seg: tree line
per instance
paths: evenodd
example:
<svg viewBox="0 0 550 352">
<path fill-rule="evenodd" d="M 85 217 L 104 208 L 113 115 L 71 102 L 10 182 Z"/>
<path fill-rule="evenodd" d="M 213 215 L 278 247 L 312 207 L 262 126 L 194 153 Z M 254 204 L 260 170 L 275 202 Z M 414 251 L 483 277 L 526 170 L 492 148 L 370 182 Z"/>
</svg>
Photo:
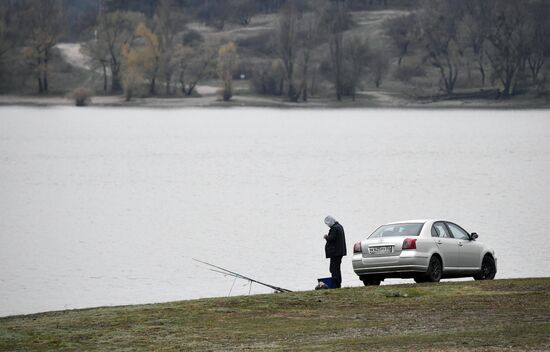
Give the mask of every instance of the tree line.
<svg viewBox="0 0 550 352">
<path fill-rule="evenodd" d="M 94 12 L 79 37 L 86 55 L 91 58 L 91 71 L 101 77 L 103 93 L 108 94 L 124 93 L 129 100 L 134 95 L 194 95 L 198 84 L 207 78 L 221 81 L 220 96 L 227 100 L 233 95 L 233 78 L 247 77 L 255 93 L 287 97 L 290 102 L 306 101 L 312 96 L 333 95 L 338 101 L 350 96 L 352 100 L 365 85 L 380 87 L 391 71 L 395 79 L 410 84 L 407 89 L 413 89 L 416 77 L 435 77 L 440 94 L 453 95 L 461 79 L 474 88 L 499 87 L 502 97 L 511 96 L 524 87 L 546 90 L 546 59 L 550 53 L 550 7 L 547 0 L 284 0 L 146 0 L 140 1 L 110 0 L 5 0 L 0 6 L 0 90 L 11 91 L 20 81 L 33 81 L 37 92 L 43 94 L 50 92 L 52 67 L 59 58 L 55 48 L 58 43 L 71 37 L 69 13 Z M 227 26 L 249 26 L 253 17 L 262 13 L 276 13 L 276 23 L 272 29 L 247 38 L 230 41 L 221 36 L 206 36 L 191 27 L 191 23 L 205 23 L 220 31 Z M 353 10 L 383 8 L 389 6 L 406 10 L 384 22 L 383 40 L 370 40 L 354 21 Z"/>
<path fill-rule="evenodd" d="M 544 79 L 541 74 L 546 58 L 550 53 L 550 3 L 545 0 L 520 1 L 504 0 L 481 0 L 443 1 L 424 1 L 422 10 L 403 19 L 390 23 L 393 30 L 391 34 L 401 54 L 405 56 L 409 41 L 423 49 L 425 62 L 438 70 L 444 91 L 448 94 L 452 94 L 460 75 L 468 74 L 471 66 L 475 66 L 480 75 L 478 86 L 485 87 L 488 78 L 493 86 L 497 81 L 505 97 L 513 95 L 519 84 L 530 81 L 533 85 L 540 84 Z"/>
<path fill-rule="evenodd" d="M 389 48 L 379 41 L 367 41 L 365 34 L 354 32 L 355 24 L 350 12 L 351 5 L 343 1 L 316 2 L 314 7 L 300 7 L 290 1 L 280 10 L 277 42 L 275 52 L 278 57 L 256 72 L 257 91 L 269 94 L 281 95 L 285 93 L 290 101 L 307 100 L 308 91 L 315 90 L 316 77 L 320 75 L 332 83 L 333 93 L 337 101 L 348 95 L 354 99 L 358 89 L 369 80 L 377 89 L 391 69 L 398 80 L 410 83 L 415 76 L 434 76 L 438 90 L 435 94 L 450 96 L 455 93 L 459 80 L 463 81 L 461 88 L 498 89 L 498 96 L 504 98 L 514 95 L 518 90 L 532 88 L 540 93 L 548 91 L 547 82 L 546 58 L 550 55 L 550 3 L 546 0 L 424 0 L 416 3 L 415 8 L 384 22 L 385 37 L 392 43 Z M 415 86 L 411 84 L 409 88 L 414 90 Z"/>
</svg>

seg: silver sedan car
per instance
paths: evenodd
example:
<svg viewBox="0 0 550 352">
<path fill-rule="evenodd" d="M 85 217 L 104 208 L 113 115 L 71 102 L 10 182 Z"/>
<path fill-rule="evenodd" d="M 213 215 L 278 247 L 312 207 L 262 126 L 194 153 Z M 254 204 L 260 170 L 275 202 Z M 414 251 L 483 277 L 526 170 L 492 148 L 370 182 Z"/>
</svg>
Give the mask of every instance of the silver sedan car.
<svg viewBox="0 0 550 352">
<path fill-rule="evenodd" d="M 417 282 L 438 282 L 443 278 L 472 277 L 477 280 L 489 280 L 495 277 L 497 270 L 497 259 L 493 250 L 479 241 L 476 233 L 469 233 L 457 224 L 448 221 L 438 220 L 416 220 L 391 223 L 381 226 L 365 240 L 354 244 L 352 263 L 354 271 L 365 285 L 379 285 L 385 278 L 412 278 Z"/>
</svg>

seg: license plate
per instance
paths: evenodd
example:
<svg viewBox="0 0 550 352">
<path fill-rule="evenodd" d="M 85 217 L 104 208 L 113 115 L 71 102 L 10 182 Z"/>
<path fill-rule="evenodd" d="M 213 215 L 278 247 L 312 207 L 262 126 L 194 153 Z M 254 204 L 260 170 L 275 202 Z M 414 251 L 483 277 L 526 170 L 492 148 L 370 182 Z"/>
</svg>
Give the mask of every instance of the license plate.
<svg viewBox="0 0 550 352">
<path fill-rule="evenodd" d="M 392 246 L 382 246 L 378 247 L 369 247 L 369 254 L 376 255 L 382 255 L 391 254 L 392 252 Z"/>
</svg>

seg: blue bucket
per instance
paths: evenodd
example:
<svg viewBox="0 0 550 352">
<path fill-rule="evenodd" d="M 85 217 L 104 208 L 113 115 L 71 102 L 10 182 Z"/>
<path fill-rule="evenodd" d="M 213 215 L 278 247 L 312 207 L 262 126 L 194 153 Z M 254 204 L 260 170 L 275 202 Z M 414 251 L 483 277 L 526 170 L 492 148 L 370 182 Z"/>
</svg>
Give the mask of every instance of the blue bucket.
<svg viewBox="0 0 550 352">
<path fill-rule="evenodd" d="M 336 288 L 335 287 L 334 281 L 332 277 L 328 277 L 330 278 L 320 278 L 319 277 L 318 282 L 322 282 L 330 289 Z"/>
</svg>

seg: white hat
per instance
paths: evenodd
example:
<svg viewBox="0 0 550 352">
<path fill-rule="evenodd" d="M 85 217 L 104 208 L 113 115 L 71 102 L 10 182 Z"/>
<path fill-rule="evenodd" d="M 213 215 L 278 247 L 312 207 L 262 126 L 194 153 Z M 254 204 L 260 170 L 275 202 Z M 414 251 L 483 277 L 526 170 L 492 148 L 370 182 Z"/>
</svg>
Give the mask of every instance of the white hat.
<svg viewBox="0 0 550 352">
<path fill-rule="evenodd" d="M 326 217 L 324 221 L 325 223 L 328 227 L 332 227 L 336 222 L 336 221 L 333 217 L 329 215 L 329 216 Z"/>
</svg>

